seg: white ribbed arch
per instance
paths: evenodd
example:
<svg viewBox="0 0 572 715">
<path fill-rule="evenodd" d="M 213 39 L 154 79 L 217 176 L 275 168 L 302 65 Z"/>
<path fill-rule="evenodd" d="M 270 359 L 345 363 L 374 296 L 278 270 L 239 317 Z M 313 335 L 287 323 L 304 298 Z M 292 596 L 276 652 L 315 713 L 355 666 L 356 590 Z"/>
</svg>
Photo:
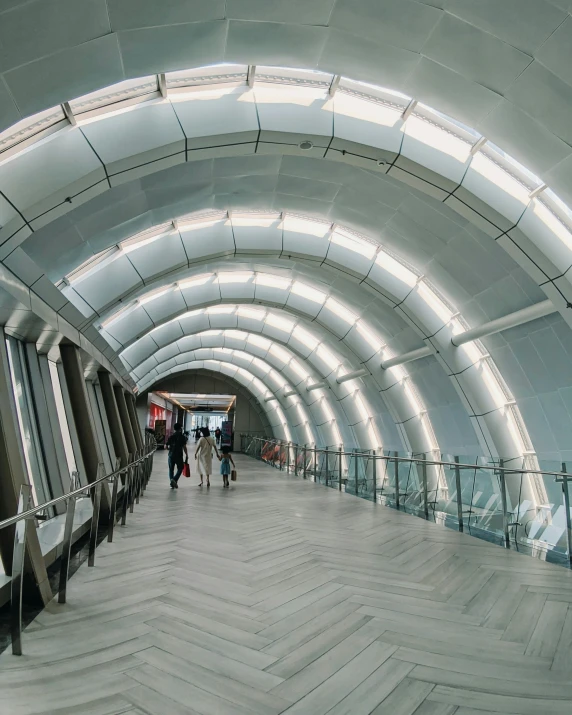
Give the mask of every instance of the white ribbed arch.
<svg viewBox="0 0 572 715">
<path fill-rule="evenodd" d="M 367 390 L 360 390 L 358 381 L 354 380 L 338 385 L 334 374 L 323 371 L 318 360 L 315 366 L 310 356 L 305 358 L 290 345 L 286 336 L 281 340 L 270 340 L 258 332 L 249 332 L 232 328 L 192 333 L 176 340 L 132 367 L 131 374 L 141 390 L 160 374 L 187 360 L 188 352 L 216 348 L 223 348 L 240 353 L 245 352 L 252 356 L 256 365 L 263 362 L 267 369 L 273 367 L 273 394 L 281 397 L 287 389 L 296 389 L 299 395 L 287 399 L 285 404 L 289 408 L 301 399 L 317 425 L 324 431 L 322 445 L 330 445 L 342 442 L 346 445 L 378 450 L 382 448 L 382 440 L 375 412 L 370 405 L 376 401 Z M 329 383 L 330 389 L 307 391 L 307 386 L 325 380 Z M 276 376 L 280 375 L 289 383 L 289 387 L 277 389 Z M 336 359 L 335 351 L 315 337 L 317 342 Z"/>
</svg>

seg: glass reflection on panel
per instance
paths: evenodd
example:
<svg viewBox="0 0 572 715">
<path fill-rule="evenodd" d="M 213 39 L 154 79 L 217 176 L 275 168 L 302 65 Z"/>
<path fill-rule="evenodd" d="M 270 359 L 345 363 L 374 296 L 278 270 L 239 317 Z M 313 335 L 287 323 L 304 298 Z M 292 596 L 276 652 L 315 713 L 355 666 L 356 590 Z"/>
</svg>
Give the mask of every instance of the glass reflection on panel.
<svg viewBox="0 0 572 715">
<path fill-rule="evenodd" d="M 26 382 L 25 365 L 18 341 L 9 337 L 6 341 L 10 372 L 16 407 L 16 411 L 22 442 L 24 459 L 29 480 L 32 490 L 33 504 L 38 504 L 48 500 L 49 496 L 45 487 L 43 466 L 40 462 L 40 455 L 38 441 L 34 422 L 35 418 L 29 398 L 29 388 Z"/>
</svg>

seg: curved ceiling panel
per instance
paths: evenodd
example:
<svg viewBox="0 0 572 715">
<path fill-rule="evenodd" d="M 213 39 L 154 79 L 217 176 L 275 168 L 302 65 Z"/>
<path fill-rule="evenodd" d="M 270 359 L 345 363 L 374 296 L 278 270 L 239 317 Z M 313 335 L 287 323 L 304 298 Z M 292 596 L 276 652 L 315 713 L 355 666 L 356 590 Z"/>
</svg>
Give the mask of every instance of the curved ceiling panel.
<svg viewBox="0 0 572 715">
<path fill-rule="evenodd" d="M 156 324 L 186 310 L 197 308 L 207 302 L 231 301 L 236 299 L 276 304 L 320 321 L 335 333 L 340 329 L 336 324 L 345 316 L 345 329 L 338 336 L 343 340 L 347 340 L 371 373 L 381 376 L 382 389 L 387 390 L 397 382 L 406 398 L 400 412 L 403 417 L 400 421 L 412 427 L 411 418 L 417 414 L 422 427 L 429 421 L 423 417 L 425 411 L 411 392 L 403 367 L 391 368 L 391 378 L 380 366 L 379 353 L 387 357 L 383 352 L 384 340 L 362 319 L 358 321 L 359 307 L 348 306 L 348 301 L 333 299 L 334 306 L 327 307 L 333 296 L 328 285 L 309 284 L 289 277 L 280 278 L 270 274 L 235 271 L 201 275 L 145 290 L 138 299 L 103 321 L 104 328 L 112 340 L 124 345 Z M 435 291 L 408 268 L 381 251 L 383 269 L 377 279 L 383 282 L 386 271 L 390 273 L 393 281 L 404 285 L 404 294 L 398 308 L 403 317 L 420 329 L 421 334 L 434 344 L 451 375 L 462 388 L 465 399 L 479 408 L 471 408 L 480 429 L 489 424 L 500 453 L 517 455 L 525 450 L 518 412 L 487 355 L 474 343 L 467 345 L 464 350 L 457 350 L 451 343 L 451 336 L 463 330 L 463 325 Z M 428 423 L 421 441 L 423 448 L 413 446 L 414 450 L 425 451 L 436 448 Z M 352 241 L 356 240 L 358 256 L 363 247 L 357 236 L 346 240 L 348 254 L 353 251 Z M 371 274 L 371 263 L 363 278 Z"/>
<path fill-rule="evenodd" d="M 401 90 L 481 129 L 488 137 L 569 190 L 568 169 L 572 136 L 567 117 L 572 103 L 572 85 L 567 51 L 571 30 L 568 0 L 507 0 L 501 4 L 486 0 L 476 3 L 454 0 L 447 3 L 382 0 L 315 0 L 293 4 L 213 0 L 207 3 L 172 2 L 166 14 L 156 4 L 97 0 L 29 2 L 11 0 L 0 15 L 0 38 L 3 46 L 0 127 L 8 126 L 19 118 L 128 78 L 146 76 L 130 84 L 149 88 L 157 72 L 172 72 L 171 87 L 184 83 L 183 68 L 223 62 L 241 62 L 252 65 L 308 66 L 330 73 L 341 73 Z"/>
<path fill-rule="evenodd" d="M 285 77 L 293 84 L 275 84 L 276 77 L 263 78 L 252 88 L 223 84 L 215 88 L 200 85 L 166 99 L 150 100 L 117 111 L 115 103 L 102 114 L 78 116 L 79 126 L 64 128 L 23 152 L 19 143 L 7 153 L 19 151 L 0 165 L 0 189 L 6 203 L 2 234 L 4 257 L 35 230 L 112 186 L 128 182 L 175 165 L 208 157 L 256 154 L 302 154 L 362 165 L 420 189 L 469 219 L 505 247 L 550 295 L 560 296 L 562 306 L 572 294 L 564 275 L 572 263 L 572 214 L 538 178 L 476 132 L 398 94 L 343 79 L 332 98 L 327 83 Z M 39 164 L 51 167 L 49 178 L 35 169 Z M 530 255 L 529 242 L 540 256 Z"/>
<path fill-rule="evenodd" d="M 82 111 L 81 100 L 71 110 L 80 120 L 81 128 L 59 132 L 9 161 L 10 171 L 0 172 L 0 183 L 11 202 L 5 206 L 4 257 L 12 256 L 25 235 L 113 184 L 136 180 L 139 176 L 197 157 L 249 151 L 318 155 L 368 166 L 422 190 L 468 218 L 509 250 L 561 308 L 567 304 L 567 279 L 562 274 L 571 266 L 567 209 L 542 185 L 540 180 L 490 144 L 483 144 L 476 133 L 401 95 L 377 89 L 355 88 L 349 80 L 342 80 L 332 100 L 331 79 L 315 74 L 302 80 L 298 74 L 286 89 L 276 84 L 285 80 L 262 69 L 252 91 L 230 88 L 179 93 L 166 102 L 141 103 L 137 110 L 109 112 L 102 118 L 96 109 Z M 452 351 L 444 325 L 454 325 L 453 312 L 438 295 L 422 296 L 426 283 L 420 282 L 419 288 L 407 295 L 401 312 L 424 337 L 442 341 L 446 370 L 469 387 L 469 405 L 477 422 L 481 415 L 497 437 L 502 454 L 522 453 L 527 446 L 514 415 L 512 401 L 483 351 Z M 34 156 L 53 168 L 48 195 L 33 173 L 29 157 Z M 336 261 L 334 248 L 332 264 L 361 279 L 364 271 L 364 256 Z M 241 115 L 241 131 L 224 125 L 225 111 L 212 109 L 230 103 Z M 260 251 L 261 236 L 248 241 L 249 231 L 244 233 L 245 251 L 273 252 L 271 240 L 264 240 L 265 249 Z M 77 166 L 70 169 L 61 158 L 69 148 L 78 156 Z M 436 304 L 434 325 L 423 313 L 430 302 Z M 171 87 L 184 85 L 184 77 L 163 78 Z M 213 137 L 227 140 L 228 151 L 212 144 Z M 356 140 L 367 136 L 371 143 L 366 153 Z M 90 146 L 95 146 L 104 164 L 94 162 Z M 357 196 L 350 200 L 353 210 L 361 208 Z M 82 102 L 94 108 L 98 100 L 92 97 Z M 78 132 L 87 137 L 85 146 L 79 146 Z M 253 114 L 251 105 L 255 105 L 257 126 L 252 125 Z M 64 145 L 70 136 L 76 144 Z M 42 286 L 50 294 L 51 286 Z"/>
</svg>

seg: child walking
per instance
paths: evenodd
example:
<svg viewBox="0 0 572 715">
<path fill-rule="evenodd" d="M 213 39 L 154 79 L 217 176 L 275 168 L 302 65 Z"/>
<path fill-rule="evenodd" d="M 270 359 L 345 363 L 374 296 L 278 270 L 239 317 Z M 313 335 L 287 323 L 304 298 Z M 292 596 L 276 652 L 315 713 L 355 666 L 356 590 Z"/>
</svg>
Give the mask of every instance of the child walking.
<svg viewBox="0 0 572 715">
<path fill-rule="evenodd" d="M 228 489 L 229 485 L 229 477 L 231 470 L 231 463 L 234 469 L 236 467 L 231 454 L 230 454 L 230 446 L 222 446 L 221 449 L 222 454 L 218 456 L 221 461 L 220 472 L 223 477 L 223 487 Z"/>
</svg>

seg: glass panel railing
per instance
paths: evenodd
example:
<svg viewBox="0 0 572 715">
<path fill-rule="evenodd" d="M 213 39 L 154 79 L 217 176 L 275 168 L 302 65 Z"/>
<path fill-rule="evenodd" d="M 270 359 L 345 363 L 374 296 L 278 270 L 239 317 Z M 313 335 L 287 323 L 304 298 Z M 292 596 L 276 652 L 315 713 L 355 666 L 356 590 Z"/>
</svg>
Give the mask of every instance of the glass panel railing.
<svg viewBox="0 0 572 715">
<path fill-rule="evenodd" d="M 538 460 L 533 456 L 504 459 L 478 456 L 439 454 L 424 455 L 390 451 L 376 452 L 339 447 L 317 448 L 313 445 L 295 445 L 257 437 L 243 442 L 246 453 L 275 467 L 357 497 L 395 508 L 434 522 L 510 548 L 515 548 L 543 559 L 572 565 L 572 490 L 566 464 Z"/>
</svg>

